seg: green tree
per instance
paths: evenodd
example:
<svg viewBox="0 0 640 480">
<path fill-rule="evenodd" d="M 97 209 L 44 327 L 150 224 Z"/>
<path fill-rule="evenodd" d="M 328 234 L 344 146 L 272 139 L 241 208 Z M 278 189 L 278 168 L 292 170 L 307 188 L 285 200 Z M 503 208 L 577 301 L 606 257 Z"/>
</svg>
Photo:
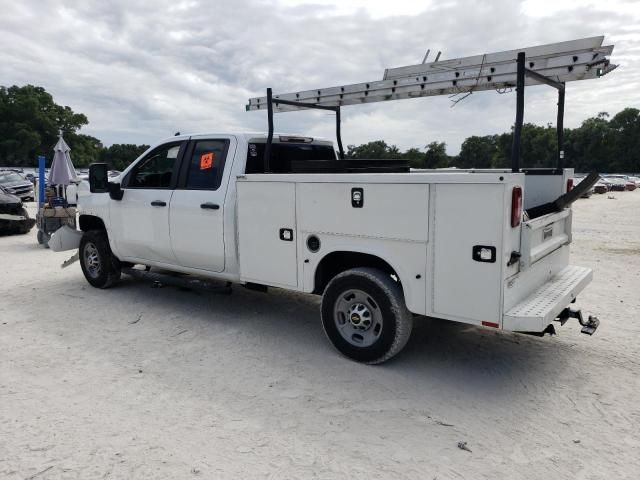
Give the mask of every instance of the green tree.
<svg viewBox="0 0 640 480">
<path fill-rule="evenodd" d="M 103 148 L 103 146 L 100 140 L 91 136 L 82 134 L 70 133 L 65 136 L 65 140 L 71 149 L 70 153 L 74 166 L 79 167 L 86 167 L 93 163 L 98 161 Z"/>
<path fill-rule="evenodd" d="M 613 116 L 609 122 L 609 133 L 612 153 L 611 166 L 615 171 L 626 172 L 640 172 L 640 110 L 636 108 L 626 108 Z"/>
<path fill-rule="evenodd" d="M 384 140 L 378 140 L 357 146 L 353 145 L 348 145 L 346 154 L 346 158 L 359 159 L 396 159 L 401 158 L 402 155 L 397 146 L 393 145 L 389 146 Z"/>
<path fill-rule="evenodd" d="M 566 161 L 566 165 L 574 167 L 578 171 L 586 172 L 591 171 L 609 172 L 620 171 L 614 166 L 615 162 L 613 155 L 613 144 L 615 140 L 610 129 L 606 114 L 602 113 L 597 116 L 585 120 L 578 129 L 567 132 L 564 144 Z"/>
<path fill-rule="evenodd" d="M 150 147 L 147 145 L 121 144 L 115 144 L 102 150 L 100 154 L 100 161 L 109 164 L 111 168 L 122 171 L 134 160 Z"/>
<path fill-rule="evenodd" d="M 446 152 L 446 144 L 443 142 L 437 142 L 436 141 L 429 143 L 426 147 L 425 160 L 424 164 L 426 168 L 430 169 L 439 168 L 444 168 L 449 166 L 449 158 Z"/>
<path fill-rule="evenodd" d="M 417 148 L 409 148 L 408 150 L 401 154 L 401 158 L 409 162 L 410 167 L 415 168 L 425 168 L 426 156 L 424 152 Z"/>
<path fill-rule="evenodd" d="M 460 152 L 454 162 L 456 167 L 461 168 L 491 168 L 493 158 L 497 150 L 497 135 L 491 135 L 487 136 L 473 136 L 469 137 L 462 143 Z"/>
<path fill-rule="evenodd" d="M 54 154 L 52 150 L 60 130 L 66 135 L 74 134 L 81 126 L 86 125 L 88 121 L 85 115 L 74 113 L 69 107 L 57 105 L 50 94 L 46 92 L 44 88 L 31 85 L 24 86 L 0 87 L 0 164 L 7 165 L 22 166 L 35 165 L 37 154 L 43 154 L 49 158 Z"/>
</svg>

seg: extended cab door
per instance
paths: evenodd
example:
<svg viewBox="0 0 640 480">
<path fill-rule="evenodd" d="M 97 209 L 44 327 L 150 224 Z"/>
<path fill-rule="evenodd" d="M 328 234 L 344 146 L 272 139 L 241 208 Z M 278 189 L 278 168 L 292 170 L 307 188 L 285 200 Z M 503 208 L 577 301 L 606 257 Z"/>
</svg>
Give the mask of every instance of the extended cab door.
<svg viewBox="0 0 640 480">
<path fill-rule="evenodd" d="M 112 227 L 110 231 L 119 256 L 121 259 L 133 258 L 171 264 L 175 264 L 175 257 L 172 250 L 169 234 L 169 206 L 174 187 L 177 181 L 179 160 L 187 144 L 184 140 L 164 144 L 157 147 L 136 163 L 123 179 L 121 186 L 125 190 L 121 201 L 114 200 L 110 201 L 110 222 Z"/>
<path fill-rule="evenodd" d="M 177 188 L 171 200 L 169 218 L 172 246 L 179 265 L 215 272 L 223 272 L 225 267 L 224 226 L 225 200 L 232 162 L 236 150 L 237 142 L 233 136 L 218 136 L 203 138 L 192 138 L 187 149 L 182 164 Z"/>
</svg>

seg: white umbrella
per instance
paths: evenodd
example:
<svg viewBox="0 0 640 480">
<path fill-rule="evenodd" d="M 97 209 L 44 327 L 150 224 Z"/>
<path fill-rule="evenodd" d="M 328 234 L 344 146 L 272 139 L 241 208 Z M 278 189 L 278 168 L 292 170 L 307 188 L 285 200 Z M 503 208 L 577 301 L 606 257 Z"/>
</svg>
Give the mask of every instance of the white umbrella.
<svg viewBox="0 0 640 480">
<path fill-rule="evenodd" d="M 48 182 L 51 185 L 67 185 L 77 178 L 77 175 L 69 154 L 70 149 L 60 134 L 59 139 L 54 148 L 54 156 L 49 173 Z"/>
</svg>

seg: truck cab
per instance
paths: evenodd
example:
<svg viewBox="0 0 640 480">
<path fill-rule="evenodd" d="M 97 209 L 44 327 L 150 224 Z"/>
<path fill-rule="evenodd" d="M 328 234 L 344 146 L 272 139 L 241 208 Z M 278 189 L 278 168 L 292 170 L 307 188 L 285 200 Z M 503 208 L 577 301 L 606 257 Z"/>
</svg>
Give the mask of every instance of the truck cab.
<svg viewBox="0 0 640 480">
<path fill-rule="evenodd" d="M 174 269 L 185 272 L 202 274 L 215 273 L 236 281 L 239 277 L 236 243 L 236 178 L 247 173 L 260 173 L 264 171 L 263 156 L 266 139 L 264 134 L 240 133 L 236 134 L 200 134 L 171 137 L 146 151 L 110 184 L 117 189 L 106 195 L 95 195 L 86 189 L 79 193 L 80 229 L 86 230 L 103 225 L 108 235 L 111 250 L 121 261 Z M 332 142 L 315 138 L 278 134 L 273 144 L 274 156 L 271 167 L 276 171 L 289 172 L 292 161 L 329 160 L 336 158 Z"/>
</svg>

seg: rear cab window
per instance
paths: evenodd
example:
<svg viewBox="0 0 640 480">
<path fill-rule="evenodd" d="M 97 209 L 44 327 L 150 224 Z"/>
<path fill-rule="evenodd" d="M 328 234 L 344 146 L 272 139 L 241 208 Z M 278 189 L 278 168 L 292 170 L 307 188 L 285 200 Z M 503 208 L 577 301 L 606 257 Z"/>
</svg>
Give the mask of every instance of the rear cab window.
<svg viewBox="0 0 640 480">
<path fill-rule="evenodd" d="M 295 143 L 273 143 L 271 151 L 270 168 L 270 173 L 290 173 L 292 170 L 292 161 L 329 160 L 337 160 L 336 154 L 331 144 Z M 264 160 L 265 142 L 249 142 L 245 172 L 246 174 L 257 173 L 264 173 Z"/>
</svg>

